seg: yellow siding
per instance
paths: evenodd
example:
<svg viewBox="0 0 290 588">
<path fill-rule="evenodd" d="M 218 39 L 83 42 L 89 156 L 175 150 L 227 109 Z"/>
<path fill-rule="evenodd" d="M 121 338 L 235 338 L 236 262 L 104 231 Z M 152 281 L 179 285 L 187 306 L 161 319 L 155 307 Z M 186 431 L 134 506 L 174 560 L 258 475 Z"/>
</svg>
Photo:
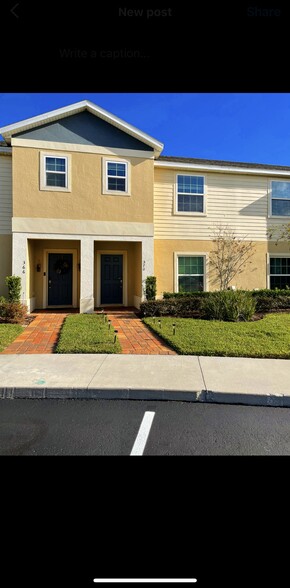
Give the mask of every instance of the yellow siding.
<svg viewBox="0 0 290 588">
<path fill-rule="evenodd" d="M 0 234 L 11 234 L 12 200 L 12 157 L 10 156 L 0 154 Z"/>
<path fill-rule="evenodd" d="M 155 168 L 154 205 L 155 238 L 162 239 L 184 239 L 205 240 L 210 239 L 210 234 L 216 224 L 228 224 L 236 231 L 237 235 L 247 235 L 250 240 L 261 241 L 267 240 L 267 230 L 270 225 L 282 223 L 286 220 L 275 218 L 268 218 L 268 185 L 270 186 L 271 178 L 255 175 L 224 173 L 213 173 L 191 172 L 194 174 L 205 175 L 206 189 L 206 216 L 197 216 L 174 214 L 174 205 L 176 174 L 183 171 Z"/>
</svg>

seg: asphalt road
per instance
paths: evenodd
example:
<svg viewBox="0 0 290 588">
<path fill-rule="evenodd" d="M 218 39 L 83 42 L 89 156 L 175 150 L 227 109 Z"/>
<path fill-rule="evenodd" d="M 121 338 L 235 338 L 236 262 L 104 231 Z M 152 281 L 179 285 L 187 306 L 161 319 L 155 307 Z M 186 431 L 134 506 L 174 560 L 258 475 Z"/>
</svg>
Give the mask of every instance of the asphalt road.
<svg viewBox="0 0 290 588">
<path fill-rule="evenodd" d="M 85 400 L 81 401 L 71 400 L 62 401 L 54 400 L 0 400 L 0 455 L 120 455 L 129 456 L 132 451 L 137 455 L 217 455 L 290 455 L 290 409 L 281 408 L 185 403 L 181 402 L 163 402 L 112 400 Z M 139 429 L 146 413 L 145 421 Z"/>
</svg>

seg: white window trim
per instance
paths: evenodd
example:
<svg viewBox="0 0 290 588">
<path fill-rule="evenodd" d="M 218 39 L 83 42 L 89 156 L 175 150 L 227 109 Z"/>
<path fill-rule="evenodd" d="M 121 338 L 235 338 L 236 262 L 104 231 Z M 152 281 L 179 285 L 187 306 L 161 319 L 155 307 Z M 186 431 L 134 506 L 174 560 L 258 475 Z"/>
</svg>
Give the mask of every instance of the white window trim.
<svg viewBox="0 0 290 588">
<path fill-rule="evenodd" d="M 102 163 L 102 194 L 108 195 L 123 196 L 129 196 L 131 193 L 131 178 L 130 161 L 122 159 L 110 158 L 103 158 Z M 107 189 L 107 182 L 108 178 L 107 173 L 107 163 L 121 163 L 126 165 L 126 170 L 125 183 L 126 191 L 110 190 Z"/>
<path fill-rule="evenodd" d="M 207 209 L 206 211 L 207 200 L 206 196 L 207 192 L 207 179 L 205 174 L 201 174 L 197 173 L 182 171 L 176 173 L 175 181 L 174 194 L 174 215 L 203 217 L 207 216 Z M 178 210 L 178 175 L 193 176 L 202 177 L 204 180 L 203 207 L 203 212 L 199 212 L 181 211 Z M 197 194 L 195 195 L 202 196 L 202 194 Z M 195 194 L 188 194 L 194 196 Z"/>
<path fill-rule="evenodd" d="M 71 155 L 66 153 L 67 154 L 63 154 L 58 152 L 48 152 L 40 152 L 40 191 L 67 192 L 71 192 Z M 46 185 L 46 157 L 52 157 L 66 160 L 66 187 L 50 186 Z"/>
<path fill-rule="evenodd" d="M 267 253 L 267 288 L 270 289 L 270 281 L 271 275 L 274 275 L 279 276 L 279 275 L 287 276 L 290 274 L 271 274 L 270 271 L 270 259 L 273 258 L 290 258 L 290 253 L 277 253 L 273 254 L 271 253 Z"/>
<path fill-rule="evenodd" d="M 290 184 L 290 180 L 289 180 L 282 178 L 275 178 L 277 179 L 273 179 L 269 180 L 268 185 L 268 212 L 269 210 L 268 218 L 279 219 L 286 219 L 290 218 L 290 214 L 288 215 L 273 215 L 272 212 L 272 183 L 275 182 L 280 182 L 278 181 L 286 182 Z M 275 200 L 280 200 L 277 198 L 275 198 Z"/>
<path fill-rule="evenodd" d="M 178 259 L 180 256 L 185 257 L 203 257 L 204 259 L 204 290 L 202 291 L 208 291 L 208 253 L 200 252 L 196 252 L 180 251 L 178 252 L 174 252 L 174 292 L 177 293 L 179 292 L 178 287 L 178 275 L 179 277 L 178 268 Z"/>
</svg>

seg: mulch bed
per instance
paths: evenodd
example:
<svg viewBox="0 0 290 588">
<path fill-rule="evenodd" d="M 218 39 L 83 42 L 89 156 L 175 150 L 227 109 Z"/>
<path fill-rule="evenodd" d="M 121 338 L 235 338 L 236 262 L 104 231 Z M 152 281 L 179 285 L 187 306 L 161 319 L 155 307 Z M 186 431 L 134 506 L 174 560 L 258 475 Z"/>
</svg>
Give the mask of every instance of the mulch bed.
<svg viewBox="0 0 290 588">
<path fill-rule="evenodd" d="M 36 318 L 35 316 L 27 315 L 26 316 L 23 323 L 22 322 L 22 326 L 26 327 L 27 326 L 31 324 L 34 320 Z"/>
<path fill-rule="evenodd" d="M 36 317 L 35 316 L 27 315 L 26 316 L 24 320 L 21 324 L 21 326 L 25 327 L 32 323 L 33 321 Z M 0 324 L 18 324 L 16 323 L 9 323 L 2 318 L 0 316 Z"/>
</svg>

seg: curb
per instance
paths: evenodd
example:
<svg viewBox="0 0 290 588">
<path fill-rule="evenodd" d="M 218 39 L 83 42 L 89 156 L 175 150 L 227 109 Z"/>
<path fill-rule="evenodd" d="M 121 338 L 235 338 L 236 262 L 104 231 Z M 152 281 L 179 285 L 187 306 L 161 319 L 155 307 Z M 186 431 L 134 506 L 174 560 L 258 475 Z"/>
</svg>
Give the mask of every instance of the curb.
<svg viewBox="0 0 290 588">
<path fill-rule="evenodd" d="M 205 398 L 203 402 L 211 403 L 226 404 L 234 404 L 254 406 L 286 407 L 290 407 L 290 397 L 279 394 L 274 395 L 272 394 L 265 394 L 261 395 L 248 393 L 239 393 L 223 392 L 205 391 Z"/>
<path fill-rule="evenodd" d="M 154 400 L 191 402 L 246 405 L 253 406 L 290 407 L 290 396 L 267 394 L 262 395 L 247 393 L 218 392 L 206 390 L 192 391 L 172 390 L 158 389 L 160 390 L 140 389 L 122 388 L 118 389 L 102 388 L 33 388 L 19 388 L 0 388 L 0 399 L 59 399 L 92 400 L 104 399 L 111 400 L 115 399 L 136 400 Z"/>
<path fill-rule="evenodd" d="M 197 402 L 201 392 L 197 391 L 188 392 L 179 390 L 161 390 L 131 389 L 127 388 L 113 389 L 105 388 L 101 389 L 75 388 L 0 388 L 0 399 L 88 399 L 116 399 L 139 400 L 172 400 Z"/>
</svg>

